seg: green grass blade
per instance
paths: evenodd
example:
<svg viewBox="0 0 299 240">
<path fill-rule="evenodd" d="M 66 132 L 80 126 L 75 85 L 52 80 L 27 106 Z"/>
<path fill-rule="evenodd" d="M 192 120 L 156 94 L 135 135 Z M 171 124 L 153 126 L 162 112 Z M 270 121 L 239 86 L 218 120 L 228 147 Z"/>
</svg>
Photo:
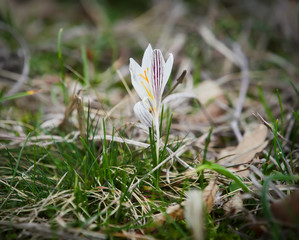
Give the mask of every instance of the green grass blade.
<svg viewBox="0 0 299 240">
<path fill-rule="evenodd" d="M 276 91 L 279 103 L 281 115 L 280 132 L 281 130 L 282 135 L 284 135 L 283 122 L 284 113 L 282 103 L 279 92 L 278 88 Z"/>
<path fill-rule="evenodd" d="M 207 137 L 205 143 L 203 158 L 202 164 L 204 164 L 208 163 L 206 159 L 207 152 L 209 143 L 210 143 L 210 139 L 213 131 L 213 127 L 210 128 L 210 129 Z M 202 190 L 204 187 L 204 172 L 202 172 L 199 178 L 200 183 Z"/>
<path fill-rule="evenodd" d="M 273 129 L 274 136 L 274 140 L 276 143 L 278 147 L 279 151 L 279 157 L 280 155 L 283 161 L 283 163 L 287 172 L 288 172 L 288 174 L 292 175 L 292 171 L 288 165 L 287 162 L 283 149 L 278 139 L 278 133 L 277 135 L 278 127 L 278 121 L 276 121 L 275 126 Z M 276 156 L 278 162 L 278 156 L 277 157 Z M 278 155 L 277 152 L 275 155 Z M 275 148 L 274 149 L 275 151 Z M 282 172 L 282 169 L 281 170 Z"/>
<path fill-rule="evenodd" d="M 210 139 L 213 131 L 213 127 L 211 127 L 208 134 L 207 138 L 206 138 L 204 151 L 203 158 L 203 164 L 206 164 L 207 162 L 206 158 L 209 142 L 210 144 Z"/>
<path fill-rule="evenodd" d="M 28 140 L 30 136 L 30 133 L 29 133 L 26 138 L 22 147 L 19 153 L 16 165 L 14 169 L 13 175 L 10 185 L 10 192 L 12 191 L 12 187 L 16 176 L 17 171 L 20 161 L 23 151 Z"/>
<path fill-rule="evenodd" d="M 167 130 L 165 138 L 164 147 L 162 153 L 161 161 L 163 161 L 165 156 L 167 145 L 169 137 L 170 129 L 172 121 L 172 119 L 173 115 L 171 114 L 167 128 Z"/>
<path fill-rule="evenodd" d="M 62 56 L 61 43 L 61 38 L 63 30 L 61 27 L 58 33 L 57 46 L 58 54 L 58 58 L 60 63 L 61 71 L 61 77 L 64 84 L 65 81 L 65 73 L 64 64 Z"/>
<path fill-rule="evenodd" d="M 0 98 L 0 103 L 11 100 L 19 98 L 28 96 L 33 95 L 39 91 L 33 90 L 29 91 L 28 91 L 15 94 L 9 96 L 3 97 Z"/>
<path fill-rule="evenodd" d="M 84 82 L 85 86 L 88 86 L 89 84 L 90 79 L 89 78 L 88 60 L 86 50 L 86 48 L 83 44 L 81 47 L 81 54 L 83 65 L 83 70 Z"/>
<path fill-rule="evenodd" d="M 204 170 L 209 169 L 217 172 L 235 181 L 237 185 L 241 188 L 242 188 L 243 191 L 247 193 L 250 192 L 249 188 L 241 181 L 239 177 L 235 175 L 224 167 L 220 165 L 213 163 L 204 163 L 206 164 L 199 165 L 196 169 L 197 172 L 200 172 Z"/>
<path fill-rule="evenodd" d="M 61 75 L 61 81 L 62 79 L 61 85 L 64 101 L 65 104 L 69 103 L 68 102 L 68 94 L 65 81 L 65 73 L 64 62 L 62 56 L 61 44 L 61 40 L 63 29 L 61 28 L 58 33 L 57 45 L 58 57 L 60 63 Z"/>
<path fill-rule="evenodd" d="M 289 81 L 290 83 L 297 95 L 299 98 L 299 91 L 291 80 L 289 78 Z"/>
</svg>

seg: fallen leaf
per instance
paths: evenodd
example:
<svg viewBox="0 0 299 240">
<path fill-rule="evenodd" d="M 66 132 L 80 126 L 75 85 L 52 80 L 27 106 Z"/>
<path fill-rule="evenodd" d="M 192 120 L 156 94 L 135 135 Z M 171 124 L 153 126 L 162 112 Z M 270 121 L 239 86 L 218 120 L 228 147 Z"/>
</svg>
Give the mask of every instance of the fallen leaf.
<svg viewBox="0 0 299 240">
<path fill-rule="evenodd" d="M 184 218 L 184 212 L 182 206 L 179 204 L 174 204 L 176 205 L 172 205 L 168 207 L 167 206 L 166 212 L 168 216 L 175 220 L 180 220 Z M 153 219 L 156 224 L 161 225 L 166 221 L 166 218 L 165 213 L 160 213 L 153 216 Z"/>
<path fill-rule="evenodd" d="M 223 209 L 226 215 L 234 215 L 242 211 L 243 207 L 243 201 L 240 193 L 238 193 L 227 202 L 223 205 Z"/>
<path fill-rule="evenodd" d="M 267 136 L 267 128 L 261 124 L 256 127 L 255 131 L 245 133 L 241 141 L 235 149 L 231 150 L 231 147 L 222 150 L 219 154 L 218 158 L 221 159 L 217 162 L 221 165 L 225 167 L 236 165 L 238 165 L 234 167 L 228 169 L 232 171 L 232 172 L 236 172 L 239 176 L 244 177 L 248 176 L 249 172 L 243 164 L 246 164 L 250 162 L 258 152 L 260 152 L 267 146 L 268 142 L 265 140 Z"/>
<path fill-rule="evenodd" d="M 203 194 L 203 199 L 205 204 L 206 210 L 209 214 L 210 213 L 213 207 L 215 198 L 217 193 L 219 189 L 218 185 L 216 181 L 217 180 L 211 180 L 206 188 L 204 189 Z"/>
</svg>

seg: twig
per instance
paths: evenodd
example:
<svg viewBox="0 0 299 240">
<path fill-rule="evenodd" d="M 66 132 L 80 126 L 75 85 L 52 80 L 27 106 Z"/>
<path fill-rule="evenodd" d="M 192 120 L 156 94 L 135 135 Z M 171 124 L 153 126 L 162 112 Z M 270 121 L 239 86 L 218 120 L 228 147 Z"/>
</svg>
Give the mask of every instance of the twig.
<svg viewBox="0 0 299 240">
<path fill-rule="evenodd" d="M 231 126 L 239 142 L 242 140 L 242 135 L 238 126 L 238 124 L 241 114 L 243 106 L 247 93 L 247 92 L 249 85 L 249 77 L 248 62 L 246 57 L 242 51 L 240 45 L 236 43 L 234 45 L 234 52 L 236 56 L 239 61 L 239 66 L 241 70 L 241 81 L 240 92 L 237 104 L 235 110 L 233 118 L 233 121 L 231 122 Z"/>
</svg>

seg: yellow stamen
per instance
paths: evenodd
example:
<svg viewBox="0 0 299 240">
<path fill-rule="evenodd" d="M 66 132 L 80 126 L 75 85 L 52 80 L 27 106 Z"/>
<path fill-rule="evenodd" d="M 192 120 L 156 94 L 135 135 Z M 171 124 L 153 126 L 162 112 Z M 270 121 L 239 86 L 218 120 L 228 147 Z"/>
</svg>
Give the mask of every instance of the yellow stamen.
<svg viewBox="0 0 299 240">
<path fill-rule="evenodd" d="M 148 69 L 148 68 L 147 66 L 147 71 L 144 70 L 144 75 L 140 74 L 139 75 L 147 81 L 148 84 L 149 82 L 147 75 Z"/>
<path fill-rule="evenodd" d="M 147 89 L 143 81 L 141 81 L 141 82 L 143 86 L 147 92 L 149 96 L 152 100 L 154 100 L 153 97 L 152 93 Z"/>
</svg>

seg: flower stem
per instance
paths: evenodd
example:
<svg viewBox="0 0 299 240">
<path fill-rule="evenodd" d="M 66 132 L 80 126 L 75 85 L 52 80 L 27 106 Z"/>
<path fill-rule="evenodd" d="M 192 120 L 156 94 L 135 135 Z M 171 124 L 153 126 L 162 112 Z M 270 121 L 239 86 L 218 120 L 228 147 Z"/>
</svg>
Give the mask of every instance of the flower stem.
<svg viewBox="0 0 299 240">
<path fill-rule="evenodd" d="M 160 129 L 159 120 L 157 116 L 155 120 L 156 130 L 156 157 L 157 161 L 156 162 L 158 166 L 159 163 L 159 154 L 160 138 L 160 131 L 159 127 Z M 158 188 L 159 178 L 159 170 L 157 170 L 156 173 L 156 185 Z"/>
</svg>

